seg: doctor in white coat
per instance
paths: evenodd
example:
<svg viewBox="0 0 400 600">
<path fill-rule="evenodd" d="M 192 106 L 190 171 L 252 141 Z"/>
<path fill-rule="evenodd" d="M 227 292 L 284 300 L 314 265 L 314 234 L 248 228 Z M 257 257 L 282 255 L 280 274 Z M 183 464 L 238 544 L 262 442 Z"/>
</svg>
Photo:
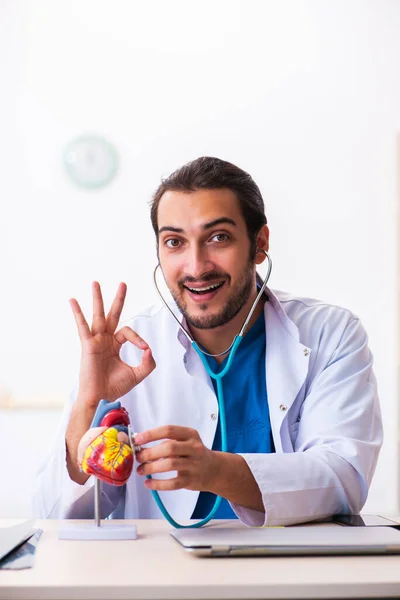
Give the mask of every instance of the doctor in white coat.
<svg viewBox="0 0 400 600">
<path fill-rule="evenodd" d="M 250 417 L 243 424 L 257 445 L 232 452 L 219 452 L 214 446 L 218 420 L 218 404 L 213 384 L 196 352 L 164 306 L 153 307 L 117 331 L 127 287 L 121 284 L 110 310 L 105 316 L 100 286 L 93 283 L 93 324 L 88 324 L 76 300 L 70 300 L 82 345 L 82 355 L 79 385 L 64 410 L 55 446 L 38 474 L 34 513 L 43 518 L 93 518 L 93 478 L 80 471 L 77 461 L 78 442 L 89 427 L 100 399 L 119 400 L 129 413 L 133 429 L 139 433 L 134 442 L 143 445 L 128 483 L 121 488 L 102 483 L 101 514 L 118 518 L 159 518 L 161 514 L 149 491 L 157 489 L 165 506 L 177 522 L 192 518 L 202 491 L 224 497 L 237 518 L 249 526 L 286 525 L 326 518 L 336 513 L 358 513 L 365 503 L 382 442 L 382 426 L 375 378 L 366 334 L 358 318 L 348 310 L 306 298 L 297 298 L 267 289 L 254 312 L 244 338 L 262 322 L 255 344 L 264 344 L 259 366 L 251 372 L 234 359 L 235 389 L 228 390 L 226 412 L 230 409 L 229 392 L 238 393 Z M 174 312 L 202 348 L 214 356 L 224 352 L 240 329 L 257 295 L 256 265 L 264 261 L 270 240 L 261 193 L 252 178 L 238 167 L 219 159 L 203 157 L 183 166 L 162 183 L 154 195 L 151 212 L 161 269 L 175 302 Z M 267 415 L 262 427 L 252 416 L 256 409 Z M 262 384 L 255 393 L 253 383 L 262 371 Z M 270 451 L 263 451 L 268 434 L 272 439 Z M 226 354 L 215 358 L 220 365 Z"/>
</svg>

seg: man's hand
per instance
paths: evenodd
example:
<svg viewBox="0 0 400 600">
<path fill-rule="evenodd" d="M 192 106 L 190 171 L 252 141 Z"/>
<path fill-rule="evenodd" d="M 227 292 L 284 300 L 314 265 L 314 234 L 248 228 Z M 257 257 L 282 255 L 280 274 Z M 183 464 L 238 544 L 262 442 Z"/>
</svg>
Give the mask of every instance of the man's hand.
<svg viewBox="0 0 400 600">
<path fill-rule="evenodd" d="M 177 477 L 164 480 L 153 479 L 144 481 L 147 488 L 155 490 L 174 490 L 183 488 L 191 490 L 212 491 L 214 477 L 218 476 L 218 465 L 217 452 L 212 451 L 204 446 L 197 431 L 186 427 L 168 425 L 149 430 L 135 436 L 135 444 L 141 445 L 156 441 L 163 440 L 160 444 L 150 448 L 143 449 L 135 456 L 141 464 L 136 471 L 141 475 L 151 475 L 173 471 L 177 471 Z"/>
<path fill-rule="evenodd" d="M 213 451 L 204 446 L 197 431 L 186 427 L 170 425 L 149 430 L 135 435 L 134 443 L 142 446 L 151 442 L 162 441 L 159 445 L 143 449 L 135 456 L 141 464 L 137 469 L 139 475 L 153 475 L 164 472 L 177 471 L 177 476 L 169 479 L 146 479 L 144 483 L 147 488 L 158 491 L 167 490 L 175 490 L 183 488 L 191 490 L 211 492 L 226 499 L 231 502 L 264 513 L 264 507 L 260 489 L 246 461 L 242 456 L 226 452 Z"/>
<path fill-rule="evenodd" d="M 90 328 L 77 301 L 71 298 L 70 303 L 77 325 L 82 347 L 82 352 L 78 396 L 72 410 L 66 433 L 67 468 L 71 479 L 83 485 L 89 476 L 80 472 L 77 458 L 78 446 L 82 437 L 89 428 L 100 400 L 114 401 L 127 393 L 152 372 L 155 367 L 155 362 L 150 349 L 146 342 L 128 326 L 116 331 L 126 296 L 126 285 L 122 282 L 106 318 L 100 286 L 96 281 L 92 286 L 93 300 L 93 320 Z M 143 351 L 142 360 L 138 366 L 131 367 L 120 359 L 120 349 L 125 342 L 130 342 Z"/>
<path fill-rule="evenodd" d="M 121 282 L 107 317 L 105 316 L 103 300 L 99 283 L 94 282 L 92 287 L 93 297 L 93 320 L 90 328 L 76 299 L 71 299 L 70 303 L 77 325 L 82 347 L 82 353 L 79 383 L 79 396 L 86 406 L 95 408 L 101 399 L 113 401 L 127 393 L 152 372 L 155 367 L 155 362 L 150 349 L 146 342 L 128 326 L 116 331 L 126 296 L 126 285 Z M 119 355 L 122 345 L 126 342 L 130 342 L 143 351 L 142 361 L 138 366 L 132 367 L 121 360 Z"/>
</svg>

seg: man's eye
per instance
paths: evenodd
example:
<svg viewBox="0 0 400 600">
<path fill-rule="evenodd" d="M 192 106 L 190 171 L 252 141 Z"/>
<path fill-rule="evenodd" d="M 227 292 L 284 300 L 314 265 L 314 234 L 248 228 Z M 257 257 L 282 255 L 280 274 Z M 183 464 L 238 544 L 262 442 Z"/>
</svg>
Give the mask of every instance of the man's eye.
<svg viewBox="0 0 400 600">
<path fill-rule="evenodd" d="M 224 233 L 220 233 L 215 235 L 212 237 L 212 240 L 214 240 L 218 242 L 224 242 L 228 240 L 229 238 L 230 237 L 226 234 Z"/>
<path fill-rule="evenodd" d="M 180 240 L 172 238 L 165 241 L 165 245 L 170 248 L 177 248 L 180 244 Z"/>
</svg>

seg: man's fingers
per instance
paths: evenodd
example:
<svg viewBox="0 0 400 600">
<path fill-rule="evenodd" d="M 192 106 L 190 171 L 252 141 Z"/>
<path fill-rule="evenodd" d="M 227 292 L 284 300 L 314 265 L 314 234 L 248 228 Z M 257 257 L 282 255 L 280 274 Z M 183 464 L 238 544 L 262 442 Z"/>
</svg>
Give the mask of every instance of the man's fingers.
<svg viewBox="0 0 400 600">
<path fill-rule="evenodd" d="M 180 472 L 181 470 L 188 469 L 188 460 L 184 458 L 174 457 L 142 464 L 137 469 L 138 474 L 143 475 L 153 475 L 158 473 L 162 473 L 175 471 Z"/>
<path fill-rule="evenodd" d="M 92 286 L 93 308 L 92 329 L 92 334 L 95 335 L 98 333 L 103 333 L 105 330 L 106 324 L 105 320 L 104 305 L 100 285 L 98 282 L 93 282 Z"/>
<path fill-rule="evenodd" d="M 126 326 L 121 329 L 115 334 L 115 338 L 121 345 L 128 341 L 130 342 L 143 351 L 142 360 L 138 366 L 131 368 L 134 373 L 136 381 L 136 385 L 138 384 L 153 371 L 156 366 L 151 350 L 146 342 L 134 331 L 130 328 Z"/>
<path fill-rule="evenodd" d="M 155 369 L 156 365 L 155 361 L 150 348 L 147 348 L 143 354 L 141 363 L 135 367 L 131 367 L 134 372 L 136 379 L 136 384 L 140 383 Z"/>
<path fill-rule="evenodd" d="M 171 425 L 167 425 L 156 428 L 139 433 L 135 436 L 135 443 L 140 445 L 149 443 L 155 441 L 167 439 L 171 439 L 179 441 L 187 441 L 194 437 L 199 438 L 198 432 L 196 430 L 186 427 Z"/>
<path fill-rule="evenodd" d="M 148 461 L 157 460 L 161 458 L 171 457 L 176 456 L 187 457 L 193 455 L 193 447 L 190 443 L 184 442 L 178 442 L 175 440 L 167 440 L 159 444 L 150 448 L 145 448 L 135 455 L 140 464 Z M 136 443 L 137 434 L 134 441 Z"/>
<path fill-rule="evenodd" d="M 190 489 L 189 484 L 189 477 L 184 476 L 182 473 L 177 477 L 169 479 L 145 479 L 144 483 L 147 488 L 152 490 L 163 491 L 169 491 L 181 489 L 183 488 Z"/>
<path fill-rule="evenodd" d="M 85 340 L 91 337 L 91 332 L 87 322 L 83 314 L 79 304 L 76 299 L 72 298 L 69 301 L 78 329 L 78 333 L 81 341 Z"/>
<path fill-rule="evenodd" d="M 133 330 L 130 327 L 126 326 L 116 332 L 115 337 L 118 343 L 123 344 L 128 341 L 130 342 L 142 350 L 145 350 L 149 348 L 148 344 Z"/>
<path fill-rule="evenodd" d="M 107 315 L 106 324 L 106 331 L 111 334 L 113 334 L 117 328 L 124 304 L 127 290 L 126 284 L 122 282 L 119 286 L 117 292 L 110 309 Z"/>
</svg>

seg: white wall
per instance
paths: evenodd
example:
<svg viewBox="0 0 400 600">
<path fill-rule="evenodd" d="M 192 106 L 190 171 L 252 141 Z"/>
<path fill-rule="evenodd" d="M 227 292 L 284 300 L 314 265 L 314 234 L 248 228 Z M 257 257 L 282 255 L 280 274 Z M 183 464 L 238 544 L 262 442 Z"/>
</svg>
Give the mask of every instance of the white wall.
<svg viewBox="0 0 400 600">
<path fill-rule="evenodd" d="M 273 271 L 271 286 L 345 305 L 360 315 L 368 331 L 376 363 L 385 427 L 385 443 L 367 507 L 370 511 L 399 512 L 398 497 L 398 388 L 397 206 L 396 135 L 400 128 L 400 4 L 394 1 L 328 0 L 277 1 L 204 0 L 200 3 L 171 0 L 105 2 L 100 0 L 2 0 L 0 7 L 0 125 L 1 279 L 0 402 L 7 397 L 27 410 L 0 411 L 0 466 L 6 491 L 0 495 L 0 516 L 18 516 L 29 513 L 29 492 L 35 470 L 59 413 L 58 409 L 32 411 L 34 405 L 62 404 L 76 379 L 80 350 L 67 299 L 76 295 L 86 311 L 90 311 L 90 281 L 99 279 L 109 302 L 120 279 L 128 282 L 128 298 L 124 318 L 156 299 L 151 282 L 155 256 L 147 202 L 162 176 L 198 155 L 214 155 L 232 161 L 251 173 L 264 195 L 271 232 Z M 69 140 L 87 131 L 104 135 L 118 146 L 122 167 L 116 180 L 102 191 L 79 191 L 68 181 L 63 170 L 62 153 Z M 20 448 L 13 442 L 16 433 L 30 443 Z"/>
</svg>

